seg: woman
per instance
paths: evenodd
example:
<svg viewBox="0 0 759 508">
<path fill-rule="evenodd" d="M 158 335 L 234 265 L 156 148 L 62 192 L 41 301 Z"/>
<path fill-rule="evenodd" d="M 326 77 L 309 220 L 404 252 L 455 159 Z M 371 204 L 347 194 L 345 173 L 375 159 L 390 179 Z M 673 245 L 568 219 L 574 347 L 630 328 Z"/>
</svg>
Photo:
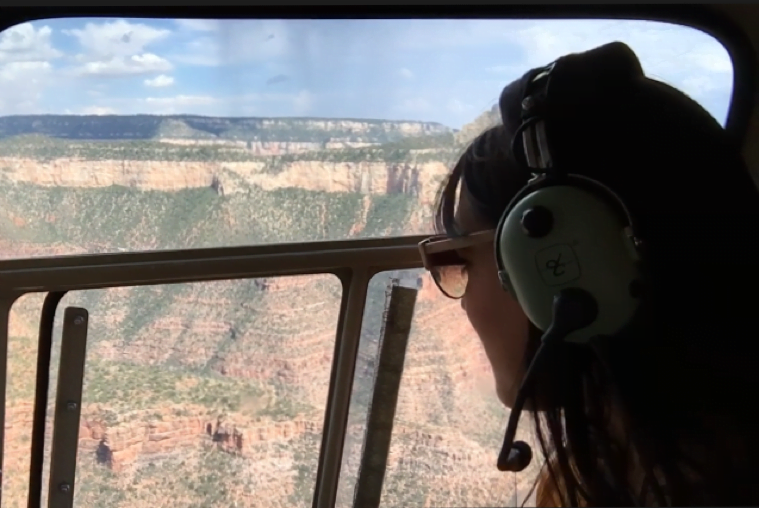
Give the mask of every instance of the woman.
<svg viewBox="0 0 759 508">
<path fill-rule="evenodd" d="M 585 347 L 562 342 L 553 350 L 528 393 L 526 409 L 532 413 L 544 465 L 537 484 L 537 506 L 634 506 L 759 505 L 759 417 L 751 401 L 759 399 L 759 375 L 756 368 L 755 324 L 759 305 L 759 271 L 753 266 L 759 258 L 759 196 L 737 149 L 718 122 L 696 103 L 673 88 L 645 77 L 635 54 L 617 42 L 583 54 L 570 55 L 578 72 L 572 83 L 563 89 L 550 140 L 552 147 L 562 153 L 571 173 L 593 178 L 615 191 L 627 205 L 645 242 L 647 285 L 639 317 L 617 336 L 605 338 L 605 359 Z M 492 364 L 499 400 L 511 408 L 542 334 L 527 318 L 520 305 L 499 283 L 492 234 L 510 200 L 527 182 L 531 175 L 512 150 L 512 141 L 519 126 L 524 87 L 532 72 L 504 89 L 500 101 L 502 125 L 491 128 L 474 140 L 456 164 L 438 199 L 436 222 L 440 235 L 422 246 L 427 266 L 443 292 L 460 301 Z M 622 59 L 632 62 L 633 75 L 624 87 L 605 86 L 593 79 Z"/>
</svg>

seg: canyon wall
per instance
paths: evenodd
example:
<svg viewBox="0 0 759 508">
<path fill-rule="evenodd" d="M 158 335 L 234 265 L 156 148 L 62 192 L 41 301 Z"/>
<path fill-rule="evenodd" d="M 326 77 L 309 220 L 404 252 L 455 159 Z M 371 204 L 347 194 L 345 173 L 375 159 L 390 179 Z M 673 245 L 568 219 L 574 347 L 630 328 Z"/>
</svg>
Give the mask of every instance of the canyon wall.
<svg viewBox="0 0 759 508">
<path fill-rule="evenodd" d="M 267 190 L 295 187 L 306 190 L 329 192 L 345 192 L 371 194 L 409 194 L 420 197 L 420 204 L 430 204 L 449 168 L 443 161 L 387 163 L 379 161 L 333 162 L 317 160 L 301 160 L 283 163 L 276 175 L 266 171 L 267 164 L 262 161 L 236 162 L 100 160 L 96 161 L 63 158 L 49 161 L 0 156 L 0 177 L 12 183 L 24 182 L 47 187 L 68 187 L 87 188 L 117 185 L 142 190 L 171 191 L 192 188 L 213 187 L 221 193 L 230 194 L 246 191 L 239 183 L 255 185 Z"/>
<path fill-rule="evenodd" d="M 339 139 L 320 142 L 258 141 L 228 140 L 222 139 L 192 139 L 162 137 L 158 139 L 161 143 L 184 146 L 221 146 L 247 150 L 254 155 L 264 155 L 268 156 L 292 154 L 323 150 L 335 150 L 347 148 L 359 148 L 378 145 L 377 143 L 344 141 Z"/>
</svg>

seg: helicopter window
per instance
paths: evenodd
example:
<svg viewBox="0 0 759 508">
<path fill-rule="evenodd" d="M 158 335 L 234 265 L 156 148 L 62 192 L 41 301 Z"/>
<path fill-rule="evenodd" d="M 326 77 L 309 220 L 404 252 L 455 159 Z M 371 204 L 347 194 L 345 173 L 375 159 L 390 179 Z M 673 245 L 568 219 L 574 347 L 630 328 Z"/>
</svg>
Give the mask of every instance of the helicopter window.
<svg viewBox="0 0 759 508">
<path fill-rule="evenodd" d="M 431 214 L 438 187 L 466 143 L 498 119 L 494 106 L 505 83 L 570 51 L 581 51 L 615 39 L 629 44 L 639 56 L 647 73 L 687 92 L 724 124 L 732 92 L 733 68 L 726 49 L 712 37 L 695 29 L 654 22 L 613 20 L 219 20 L 70 18 L 37 20 L 0 33 L 0 259 L 378 238 L 431 233 Z M 123 508 L 147 504 L 189 506 L 311 506 L 343 290 L 336 277 L 322 274 L 71 291 L 61 305 L 87 308 L 90 316 L 76 466 L 75 504 Z M 423 271 L 399 269 L 375 274 L 369 281 L 335 506 L 351 507 L 359 471 L 388 288 L 392 284 L 419 289 L 402 376 L 382 496 L 384 506 L 492 506 L 522 501 L 530 482 L 499 474 L 494 465 L 507 414 L 497 403 L 488 364 L 457 303 L 442 297 Z M 25 294 L 14 304 L 11 314 L 2 505 L 26 506 L 41 294 Z M 56 319 L 48 414 L 52 422 L 64 315 Z M 50 472 L 47 464 L 41 490 L 46 497 Z M 46 465 L 52 437 L 50 425 L 46 433 Z"/>
</svg>

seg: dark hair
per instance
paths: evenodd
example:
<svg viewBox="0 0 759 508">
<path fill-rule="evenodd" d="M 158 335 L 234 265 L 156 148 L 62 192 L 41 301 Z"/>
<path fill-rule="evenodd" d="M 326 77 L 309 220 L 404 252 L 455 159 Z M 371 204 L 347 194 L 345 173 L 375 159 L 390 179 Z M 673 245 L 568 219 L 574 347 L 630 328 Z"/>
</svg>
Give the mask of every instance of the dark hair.
<svg viewBox="0 0 759 508">
<path fill-rule="evenodd" d="M 759 305 L 759 216 L 759 195 L 737 148 L 721 125 L 695 101 L 666 84 L 642 77 L 624 94 L 603 96 L 603 108 L 582 100 L 568 107 L 574 113 L 561 116 L 550 132 L 552 147 L 561 152 L 571 172 L 597 179 L 617 192 L 634 215 L 646 245 L 646 270 L 650 280 L 640 317 L 623 333 L 607 339 L 601 352 L 565 343 L 556 348 L 529 398 L 531 407 L 546 408 L 534 414 L 537 436 L 546 460 L 538 491 L 538 506 L 609 506 L 654 505 L 662 502 L 677 506 L 759 506 L 759 418 L 752 402 L 759 394 L 759 380 L 754 343 Z M 519 123 L 520 81 L 506 87 L 501 100 L 502 124 L 488 129 L 471 143 L 454 168 L 439 197 L 435 222 L 441 233 L 460 234 L 453 218 L 458 185 L 475 204 L 484 229 L 495 227 L 510 199 L 526 184 L 529 174 L 510 153 L 511 139 Z M 525 361 L 529 363 L 539 342 L 539 332 L 533 327 Z"/>
</svg>

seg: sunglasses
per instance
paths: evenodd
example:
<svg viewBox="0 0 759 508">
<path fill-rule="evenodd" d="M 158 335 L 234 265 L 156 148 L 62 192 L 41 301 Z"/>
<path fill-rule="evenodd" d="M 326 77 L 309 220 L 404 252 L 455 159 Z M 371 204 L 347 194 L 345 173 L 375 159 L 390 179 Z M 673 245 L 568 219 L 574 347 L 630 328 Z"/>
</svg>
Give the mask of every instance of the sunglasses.
<svg viewBox="0 0 759 508">
<path fill-rule="evenodd" d="M 424 268 L 429 271 L 437 286 L 444 295 L 453 299 L 459 299 L 463 297 L 468 283 L 468 274 L 466 268 L 466 261 L 456 252 L 462 249 L 494 241 L 495 230 L 488 230 L 460 237 L 450 237 L 442 235 L 428 238 L 419 243 L 418 247 L 422 258 Z"/>
</svg>

